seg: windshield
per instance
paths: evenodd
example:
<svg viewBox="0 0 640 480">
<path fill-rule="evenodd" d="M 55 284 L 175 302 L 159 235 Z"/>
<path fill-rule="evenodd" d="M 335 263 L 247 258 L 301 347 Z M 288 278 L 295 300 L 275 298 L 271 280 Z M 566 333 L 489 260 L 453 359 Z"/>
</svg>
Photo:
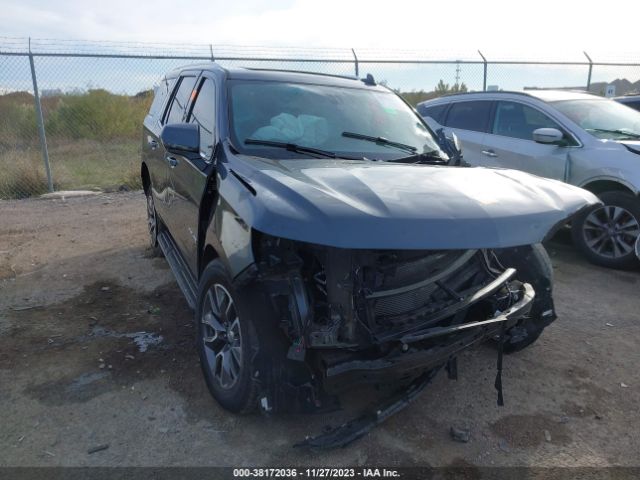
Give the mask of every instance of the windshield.
<svg viewBox="0 0 640 480">
<path fill-rule="evenodd" d="M 618 140 L 631 138 L 636 139 L 640 134 L 640 112 L 634 110 L 617 102 L 603 99 L 594 99 L 592 100 L 570 100 L 553 102 L 554 106 L 560 111 L 591 134 L 597 138 Z"/>
<path fill-rule="evenodd" d="M 369 89 L 263 81 L 230 81 L 231 137 L 235 147 L 243 153 L 274 158 L 308 157 L 315 155 L 303 149 L 308 148 L 334 153 L 338 156 L 390 160 L 405 157 L 410 153 L 427 153 L 440 150 L 432 136 L 415 112 L 392 92 Z M 304 148 L 289 149 L 277 148 L 269 141 L 291 144 Z"/>
</svg>

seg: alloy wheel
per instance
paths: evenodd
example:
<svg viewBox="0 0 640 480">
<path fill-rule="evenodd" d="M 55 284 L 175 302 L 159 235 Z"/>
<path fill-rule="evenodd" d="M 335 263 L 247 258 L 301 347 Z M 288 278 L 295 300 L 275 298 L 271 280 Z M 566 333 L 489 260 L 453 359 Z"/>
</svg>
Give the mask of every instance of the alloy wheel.
<svg viewBox="0 0 640 480">
<path fill-rule="evenodd" d="M 635 244 L 640 234 L 640 221 L 633 214 L 623 207 L 611 205 L 606 205 L 596 209 L 588 215 L 583 224 L 582 232 L 586 245 L 596 254 L 602 257 L 615 259 L 623 257 L 634 251 Z"/>
<path fill-rule="evenodd" d="M 232 298 L 228 290 L 223 286 L 216 283 L 211 286 L 207 292 L 201 320 L 202 324 L 202 338 L 208 368 L 210 369 L 214 378 L 222 389 L 230 389 L 235 385 L 240 377 L 242 368 L 242 337 L 239 318 Z"/>
<path fill-rule="evenodd" d="M 157 220 L 154 201 L 152 193 L 148 193 L 146 196 L 147 202 L 147 216 L 148 230 L 150 238 L 151 245 L 154 246 L 156 245 L 157 237 Z"/>
</svg>

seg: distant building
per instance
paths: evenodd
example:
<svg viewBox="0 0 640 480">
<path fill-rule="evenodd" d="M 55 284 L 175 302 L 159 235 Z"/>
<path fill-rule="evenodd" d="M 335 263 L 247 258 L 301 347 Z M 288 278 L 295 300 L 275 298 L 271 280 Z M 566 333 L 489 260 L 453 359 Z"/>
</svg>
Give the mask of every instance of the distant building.
<svg viewBox="0 0 640 480">
<path fill-rule="evenodd" d="M 499 91 L 499 86 L 497 85 L 488 85 L 487 87 L 487 91 Z"/>
</svg>

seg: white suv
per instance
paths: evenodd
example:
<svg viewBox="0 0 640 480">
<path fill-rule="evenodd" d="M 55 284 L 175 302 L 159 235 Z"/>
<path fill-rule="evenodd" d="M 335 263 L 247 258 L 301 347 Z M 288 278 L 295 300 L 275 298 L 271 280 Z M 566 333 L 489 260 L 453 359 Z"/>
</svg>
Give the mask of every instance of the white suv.
<svg viewBox="0 0 640 480">
<path fill-rule="evenodd" d="M 417 109 L 433 129 L 442 128 L 455 132 L 462 142 L 465 161 L 472 165 L 509 168 L 563 181 L 587 189 L 599 196 L 605 205 L 586 213 L 572 223 L 574 242 L 592 262 L 612 268 L 630 268 L 638 264 L 634 249 L 640 230 L 640 112 L 611 100 L 585 93 L 551 90 L 533 90 L 524 92 L 481 92 L 452 95 L 419 103 Z"/>
</svg>

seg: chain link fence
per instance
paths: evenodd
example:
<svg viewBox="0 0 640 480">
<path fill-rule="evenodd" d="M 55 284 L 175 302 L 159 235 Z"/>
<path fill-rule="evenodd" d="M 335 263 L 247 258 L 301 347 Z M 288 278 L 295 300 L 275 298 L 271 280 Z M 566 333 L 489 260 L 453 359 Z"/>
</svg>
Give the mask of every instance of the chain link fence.
<svg viewBox="0 0 640 480">
<path fill-rule="evenodd" d="M 317 72 L 327 74 L 363 77 L 370 72 L 376 80 L 401 94 L 412 104 L 456 90 L 473 91 L 492 89 L 519 90 L 526 88 L 561 88 L 584 89 L 603 96 L 608 85 L 613 84 L 618 95 L 640 90 L 640 65 L 634 57 L 618 60 L 591 58 L 585 54 L 565 61 L 505 59 L 486 56 L 480 52 L 452 53 L 389 50 L 319 49 L 208 45 L 180 45 L 112 42 L 83 42 L 56 40 L 0 38 L 0 199 L 25 198 L 56 190 L 81 189 L 117 190 L 139 188 L 139 165 L 141 125 L 152 99 L 154 86 L 163 74 L 172 69 L 186 64 L 213 60 L 222 65 Z"/>
</svg>

